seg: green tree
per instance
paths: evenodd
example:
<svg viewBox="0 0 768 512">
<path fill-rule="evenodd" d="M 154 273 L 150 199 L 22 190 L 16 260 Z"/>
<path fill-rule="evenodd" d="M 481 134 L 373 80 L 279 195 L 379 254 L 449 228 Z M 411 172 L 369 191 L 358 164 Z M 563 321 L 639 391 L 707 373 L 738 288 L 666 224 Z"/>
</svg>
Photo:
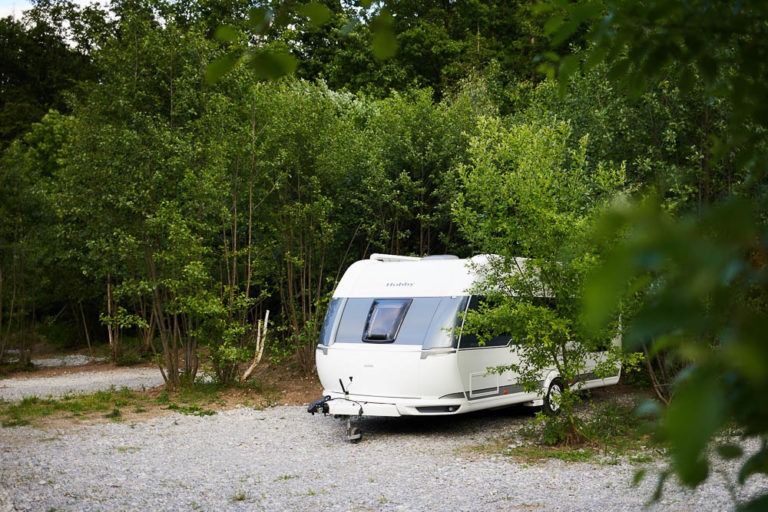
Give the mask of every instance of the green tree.
<svg viewBox="0 0 768 512">
<path fill-rule="evenodd" d="M 377 101 L 366 131 L 370 142 L 369 173 L 363 181 L 374 192 L 365 196 L 367 210 L 361 214 L 376 220 L 379 232 L 368 232 L 369 240 L 377 244 L 377 250 L 399 254 L 435 254 L 463 248 L 463 244 L 452 222 L 449 208 L 458 191 L 454 169 L 459 162 L 465 162 L 469 136 L 476 130 L 474 117 L 481 112 L 494 112 L 493 108 L 483 98 L 484 91 L 479 91 L 477 98 L 469 99 L 469 91 L 457 94 L 454 100 L 435 103 L 428 88 L 405 93 L 394 93 L 391 98 Z"/>
<path fill-rule="evenodd" d="M 0 19 L 0 150 L 29 129 L 33 123 L 39 121 L 49 109 L 66 110 L 65 93 L 79 82 L 94 76 L 94 70 L 88 57 L 80 49 L 71 47 L 52 25 L 44 20 L 31 20 L 25 23 L 9 17 Z"/>
<path fill-rule="evenodd" d="M 7 350 L 13 348 L 19 352 L 19 359 L 22 364 L 29 363 L 35 332 L 35 315 L 38 304 L 35 281 L 40 274 L 36 270 L 41 248 L 37 220 L 45 214 L 42 204 L 40 192 L 35 186 L 38 177 L 37 170 L 19 142 L 5 152 L 0 160 L 0 361 L 2 361 Z"/>
<path fill-rule="evenodd" d="M 711 195 L 701 209 L 670 214 L 658 194 L 646 196 L 637 202 L 618 206 L 606 217 L 598 238 L 614 248 L 588 287 L 588 311 L 594 324 L 609 314 L 620 297 L 646 291 L 627 333 L 631 346 L 649 345 L 652 353 L 665 349 L 689 366 L 677 383 L 676 398 L 660 415 L 659 433 L 671 444 L 671 467 L 661 477 L 659 488 L 674 471 L 686 485 L 697 486 L 709 476 L 710 458 L 708 447 L 723 426 L 731 422 L 739 427 L 744 436 L 763 438 L 757 450 L 746 457 L 737 477 L 741 483 L 754 474 L 768 474 L 766 438 L 768 415 L 763 397 L 768 389 L 768 354 L 761 334 L 766 324 L 766 186 L 766 82 L 768 67 L 765 60 L 768 8 L 761 2 L 747 2 L 736 7 L 722 2 L 702 0 L 688 3 L 652 1 L 638 4 L 632 2 L 594 3 L 583 9 L 555 2 L 556 10 L 548 27 L 556 40 L 586 27 L 590 44 L 582 54 L 568 56 L 553 63 L 563 83 L 577 71 L 582 60 L 586 68 L 605 61 L 614 80 L 635 95 L 664 80 L 688 92 L 699 79 L 705 100 L 724 104 L 726 127 L 715 139 L 711 148 L 701 148 L 705 161 L 724 162 L 732 159 L 735 170 L 728 183 L 715 179 L 721 193 Z M 740 447 L 722 443 L 716 452 L 727 458 L 743 455 Z M 765 508 L 768 497 L 762 494 L 743 506 L 747 511 Z"/>
<path fill-rule="evenodd" d="M 569 123 L 550 119 L 505 125 L 498 118 L 481 118 L 480 131 L 470 142 L 470 162 L 460 168 L 463 187 L 453 212 L 458 225 L 475 250 L 499 254 L 503 260 L 487 272 L 483 293 L 488 297 L 488 304 L 468 317 L 470 327 L 483 339 L 502 334 L 512 334 L 520 363 L 497 371 L 513 370 L 528 391 L 539 390 L 542 372 L 554 368 L 565 387 L 561 405 L 566 428 L 558 440 L 571 440 L 580 433 L 573 408 L 577 396 L 570 387 L 586 370 L 590 353 L 602 348 L 614 335 L 609 330 L 597 336 L 588 334 L 583 327 L 577 296 L 585 273 L 596 262 L 596 254 L 585 245 L 589 222 L 595 211 L 608 195 L 623 185 L 623 169 L 588 164 L 587 157 L 587 137 L 574 141 Z M 607 372 L 618 363 L 615 353 L 600 371 Z"/>
<path fill-rule="evenodd" d="M 24 137 L 13 142 L 0 156 L 0 174 L 2 181 L 2 218 L 0 230 L 0 271 L 3 275 L 3 288 L 0 292 L 4 338 L 6 345 L 12 340 L 14 348 L 20 349 L 24 357 L 28 357 L 30 347 L 42 338 L 67 347 L 84 338 L 90 344 L 90 334 L 94 326 L 89 320 L 92 305 L 99 295 L 82 275 L 78 261 L 69 250 L 69 246 L 62 245 L 56 219 L 55 198 L 51 193 L 51 181 L 63 156 L 63 150 L 71 139 L 73 119 L 51 110 L 39 123 L 35 123 Z"/>
<path fill-rule="evenodd" d="M 149 350 L 156 335 L 163 346 L 160 361 L 170 387 L 194 380 L 200 364 L 199 347 L 210 347 L 216 372 L 223 381 L 233 379 L 231 347 L 237 355 L 235 365 L 249 358 L 245 353 L 256 322 L 256 307 L 262 296 L 253 268 L 258 252 L 252 250 L 255 200 L 265 182 L 253 173 L 253 161 L 246 151 L 253 146 L 252 105 L 244 102 L 253 79 L 238 72 L 212 89 L 204 83 L 204 66 L 220 54 L 217 44 L 205 38 L 205 25 L 188 26 L 187 16 L 178 21 L 169 5 L 157 4 L 166 17 L 161 25 L 153 9 L 120 7 L 119 35 L 94 54 L 104 79 L 90 86 L 75 105 L 75 133 L 53 181 L 62 231 L 82 262 L 84 272 L 104 286 L 103 316 L 115 358 L 119 356 L 121 332 L 139 328 Z"/>
<path fill-rule="evenodd" d="M 317 334 L 322 320 L 321 309 L 332 284 L 357 235 L 354 225 L 357 219 L 350 208 L 363 168 L 358 157 L 361 153 L 360 137 L 355 133 L 356 105 L 353 98 L 333 93 L 322 85 L 290 80 L 283 83 L 261 84 L 253 89 L 253 123 L 255 134 L 252 156 L 255 170 L 262 176 L 269 176 L 273 190 L 260 209 L 259 220 L 272 243 L 272 264 L 277 271 L 272 276 L 282 315 L 283 329 L 287 344 L 296 355 L 302 368 L 312 369 Z"/>
</svg>

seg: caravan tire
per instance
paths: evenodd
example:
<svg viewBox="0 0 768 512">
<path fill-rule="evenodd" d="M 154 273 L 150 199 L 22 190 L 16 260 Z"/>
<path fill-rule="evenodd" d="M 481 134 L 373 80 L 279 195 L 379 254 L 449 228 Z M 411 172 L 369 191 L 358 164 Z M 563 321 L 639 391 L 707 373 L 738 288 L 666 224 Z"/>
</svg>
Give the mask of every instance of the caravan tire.
<svg viewBox="0 0 768 512">
<path fill-rule="evenodd" d="M 547 416 L 557 416 L 560 412 L 563 388 L 562 381 L 559 379 L 554 379 L 550 384 L 546 394 L 544 398 L 543 411 Z"/>
<path fill-rule="evenodd" d="M 359 428 L 355 427 L 352 427 L 349 432 L 348 437 L 349 442 L 353 444 L 359 443 L 361 441 L 362 437 L 362 432 Z"/>
</svg>

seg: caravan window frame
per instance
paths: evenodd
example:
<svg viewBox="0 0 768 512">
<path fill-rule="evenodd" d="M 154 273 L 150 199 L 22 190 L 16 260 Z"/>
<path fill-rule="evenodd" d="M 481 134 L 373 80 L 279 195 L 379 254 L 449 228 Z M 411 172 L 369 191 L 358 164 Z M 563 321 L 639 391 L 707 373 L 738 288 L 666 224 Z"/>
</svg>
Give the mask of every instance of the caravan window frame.
<svg viewBox="0 0 768 512">
<path fill-rule="evenodd" d="M 367 316 L 363 332 L 362 341 L 368 343 L 394 343 L 401 329 L 403 322 L 414 299 L 395 299 L 387 298 L 385 299 L 374 299 Z"/>
<path fill-rule="evenodd" d="M 367 325 L 374 301 L 390 300 L 394 298 L 372 297 L 337 297 L 332 299 L 327 311 L 319 339 L 319 345 L 330 346 L 338 343 L 345 344 L 385 344 L 401 346 L 419 346 L 424 349 L 445 348 L 457 348 L 463 316 L 469 296 L 437 297 L 402 297 L 393 299 L 412 301 L 400 325 L 394 341 L 386 343 L 382 340 L 365 341 Z"/>
</svg>

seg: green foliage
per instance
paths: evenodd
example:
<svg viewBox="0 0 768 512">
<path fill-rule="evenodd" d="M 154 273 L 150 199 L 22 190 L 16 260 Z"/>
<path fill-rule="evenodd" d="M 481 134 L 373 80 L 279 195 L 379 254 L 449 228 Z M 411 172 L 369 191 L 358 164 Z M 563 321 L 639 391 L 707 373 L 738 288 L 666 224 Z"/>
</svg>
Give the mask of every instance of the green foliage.
<svg viewBox="0 0 768 512">
<path fill-rule="evenodd" d="M 123 341 L 138 338 L 144 354 L 159 352 L 158 361 L 171 387 L 194 381 L 203 356 L 222 382 L 231 382 L 254 353 L 255 324 L 269 301 L 284 342 L 306 368 L 312 367 L 315 341 L 327 296 L 344 267 L 374 250 L 423 254 L 463 247 L 450 218 L 450 199 L 458 191 L 454 163 L 463 159 L 467 134 L 474 130 L 476 112 L 493 110 L 482 85 L 468 84 L 444 104 L 435 104 L 428 89 L 378 101 L 331 91 L 323 84 L 292 80 L 264 83 L 252 67 L 233 67 L 213 84 L 204 80 L 208 64 L 242 49 L 247 29 L 272 36 L 293 15 L 283 10 L 226 11 L 232 23 L 215 31 L 200 5 L 184 7 L 158 2 L 152 6 L 124 5 L 114 7 L 113 34 L 99 40 L 90 55 L 101 79 L 80 84 L 68 105 L 71 115 L 49 114 L 26 139 L 8 150 L 2 176 L 15 186 L 6 188 L 8 216 L 1 229 L 13 236 L 14 244 L 1 246 L 3 261 L 25 263 L 24 267 L 3 266 L 5 305 L 15 289 L 34 290 L 25 302 L 15 301 L 13 311 L 2 307 L 3 331 L 23 332 L 24 311 L 63 310 L 86 335 L 108 336 L 114 359 L 124 359 Z M 298 8 L 299 18 L 317 29 L 342 21 L 335 7 L 310 4 Z M 282 44 L 278 36 L 263 48 Z M 24 249 L 26 260 L 12 252 Z"/>
<path fill-rule="evenodd" d="M 422 2 L 399 1 L 371 2 L 289 2 L 251 9 L 247 14 L 216 30 L 217 39 L 233 45 L 229 52 L 212 63 L 208 70 L 209 79 L 215 81 L 241 64 L 247 65 L 259 75 L 273 79 L 295 72 L 301 78 L 326 80 L 333 89 L 360 92 L 384 98 L 393 90 L 403 90 L 412 86 L 430 88 L 437 99 L 449 95 L 457 82 L 471 74 L 491 69 L 506 69 L 495 75 L 505 84 L 522 77 L 535 77 L 533 56 L 545 47 L 537 17 L 525 2 L 500 2 L 496 0 L 450 3 L 432 1 Z M 281 62 L 291 64 L 275 66 L 270 60 L 259 60 L 265 53 L 278 56 Z M 245 45 L 246 40 L 259 40 L 259 45 Z"/>
<path fill-rule="evenodd" d="M 504 454 L 528 460 L 548 459 L 553 458 L 566 461 L 593 461 L 598 457 L 608 464 L 621 460 L 628 460 L 634 462 L 650 462 L 659 456 L 658 446 L 647 434 L 643 420 L 635 412 L 635 406 L 631 404 L 622 404 L 610 399 L 593 401 L 592 397 L 578 406 L 577 422 L 581 438 L 578 443 L 570 445 L 566 443 L 571 428 L 563 416 L 553 419 L 537 413 L 535 420 L 525 425 L 520 429 L 519 434 L 524 442 L 501 450 Z"/>
<path fill-rule="evenodd" d="M 118 408 L 114 408 L 111 412 L 104 415 L 105 418 L 110 419 L 116 421 L 120 420 L 122 418 L 122 414 Z"/>
<path fill-rule="evenodd" d="M 159 352 L 158 361 L 172 386 L 194 381 L 201 363 L 212 368 L 220 382 L 230 381 L 253 354 L 255 322 L 269 306 L 279 327 L 267 350 L 311 368 L 316 335 L 330 291 L 344 266 L 375 251 L 415 254 L 494 252 L 508 265 L 489 277 L 499 290 L 516 290 L 518 301 L 494 301 L 476 322 L 479 335 L 513 331 L 531 366 L 514 370 L 532 377 L 535 365 L 550 365 L 568 379 L 579 374 L 579 350 L 563 359 L 570 339 L 583 349 L 600 344 L 616 326 L 604 323 L 620 314 L 631 349 L 676 368 L 690 366 L 673 384 L 677 399 L 661 416 L 662 434 L 674 443 L 673 465 L 688 483 L 696 484 L 706 473 L 696 467 L 711 435 L 732 420 L 748 435 L 765 434 L 767 413 L 764 408 L 766 357 L 759 337 L 765 323 L 766 214 L 765 65 L 765 6 L 753 1 L 734 7 L 702 0 L 687 3 L 557 2 L 530 11 L 518 2 L 385 2 L 374 6 L 320 1 L 250 5 L 158 2 L 114 4 L 107 13 L 62 2 L 38 2 L 24 25 L 5 19 L 1 28 L 12 51 L 4 52 L 2 110 L 3 152 L 0 162 L 0 359 L 7 348 L 20 348 L 25 359 L 39 336 L 62 324 L 103 341 L 105 328 L 116 347 L 135 338 L 144 353 Z M 537 54 L 567 81 L 535 83 L 531 56 Z M 624 191 L 589 240 L 593 218 L 618 189 Z M 743 478 L 765 470 L 765 446 L 742 469 Z M 577 297 L 586 274 L 593 276 L 584 294 L 588 314 L 583 317 Z M 516 256 L 527 257 L 526 270 L 507 280 Z M 540 302 L 542 288 L 559 299 L 554 308 Z M 49 71 L 45 82 L 26 79 L 37 68 Z M 688 435 L 692 417 L 704 426 L 697 435 Z M 299 79 L 273 79 L 295 71 Z"/>
<path fill-rule="evenodd" d="M 177 404 L 172 404 L 168 405 L 168 409 L 182 414 L 202 417 L 206 416 L 215 415 L 215 411 L 209 410 L 197 405 L 182 406 Z"/>
<path fill-rule="evenodd" d="M 736 421 L 748 436 L 763 431 L 766 413 L 761 401 L 751 398 L 766 384 L 766 360 L 759 328 L 765 321 L 765 298 L 761 290 L 765 269 L 755 265 L 754 254 L 742 251 L 765 236 L 755 224 L 756 213 L 744 200 L 731 200 L 713 207 L 693 222 L 681 222 L 664 213 L 650 201 L 644 205 L 613 210 L 604 220 L 602 235 L 611 234 L 605 241 L 613 241 L 617 231 L 625 236 L 608 255 L 605 266 L 590 279 L 586 303 L 591 319 L 596 322 L 609 310 L 607 302 L 642 290 L 644 298 L 628 327 L 627 340 L 636 347 L 650 343 L 651 352 L 670 351 L 691 367 L 678 378 L 674 401 L 662 416 L 661 435 L 672 443 L 674 468 L 686 484 L 695 485 L 706 479 L 708 464 L 705 454 L 710 440 L 729 419 Z M 614 279 L 620 279 L 624 284 L 617 287 Z"/>
<path fill-rule="evenodd" d="M 470 163 L 458 168 L 464 185 L 453 210 L 459 228 L 478 250 L 502 255 L 503 259 L 487 272 L 482 292 L 492 300 L 491 304 L 467 315 L 469 326 L 484 339 L 501 333 L 512 334 L 514 350 L 520 362 L 497 371 L 512 370 L 528 391 L 539 391 L 541 381 L 552 370 L 566 383 L 576 382 L 588 363 L 589 353 L 614 336 L 608 330 L 592 337 L 584 331 L 576 298 L 585 272 L 595 263 L 597 256 L 585 243 L 588 224 L 592 213 L 611 192 L 622 185 L 623 171 L 602 165 L 589 166 L 586 159 L 587 137 L 574 141 L 569 124 L 555 120 L 505 124 L 497 118 L 481 118 L 478 135 L 470 140 Z M 563 418 L 552 419 L 545 434 L 547 443 L 563 442 L 578 429 L 573 411 L 575 396 L 567 386 L 563 396 Z M 614 355 L 601 371 L 617 364 Z"/>
<path fill-rule="evenodd" d="M 720 106 L 722 123 L 709 144 L 699 144 L 693 151 L 699 164 L 688 165 L 696 174 L 669 169 L 667 185 L 634 201 L 618 203 L 607 215 L 596 239 L 612 249 L 603 267 L 597 269 L 588 288 L 587 312 L 594 325 L 615 309 L 615 300 L 622 296 L 633 308 L 627 323 L 628 338 L 636 346 L 644 345 L 652 356 L 665 352 L 687 367 L 677 378 L 674 400 L 660 415 L 659 432 L 671 445 L 672 469 L 687 486 L 699 486 L 709 475 L 709 446 L 722 427 L 731 421 L 747 436 L 764 436 L 768 428 L 768 416 L 763 405 L 768 381 L 765 366 L 768 360 L 761 333 L 766 325 L 765 199 L 766 139 L 766 67 L 764 41 L 768 11 L 763 2 L 748 2 L 735 9 L 729 4 L 705 0 L 682 3 L 651 1 L 641 5 L 633 2 L 595 3 L 588 13 L 563 2 L 547 2 L 548 10 L 559 13 L 547 29 L 554 37 L 564 38 L 585 24 L 590 43 L 582 53 L 555 62 L 563 86 L 583 62 L 585 69 L 605 64 L 610 80 L 635 98 L 666 82 L 686 95 L 695 89 L 706 103 Z M 668 201 L 675 181 L 699 192 L 699 203 Z M 742 464 L 741 474 L 766 473 L 767 467 L 757 461 L 765 459 L 765 443 Z M 766 498 L 758 496 L 742 508 L 759 508 Z"/>
<path fill-rule="evenodd" d="M 540 442 L 547 446 L 566 445 L 573 444 L 575 433 L 581 431 L 581 421 L 574 421 L 574 418 L 570 412 L 573 409 L 566 406 L 562 409 L 569 414 L 563 414 L 552 417 L 547 416 L 541 413 L 537 416 L 537 420 L 541 423 Z M 581 442 L 581 439 L 576 440 Z"/>
<path fill-rule="evenodd" d="M 40 18 L 37 11 L 27 14 L 26 22 L 18 21 L 9 16 L 0 20 L 0 39 L 2 46 L 0 53 L 0 150 L 6 148 L 12 141 L 25 133 L 34 122 L 39 122 L 49 109 L 64 110 L 66 90 L 70 88 L 79 80 L 94 76 L 94 68 L 82 49 L 70 47 L 55 20 Z M 79 19 L 79 13 L 72 12 L 73 17 Z"/>
<path fill-rule="evenodd" d="M 268 299 L 277 305 L 284 342 L 306 368 L 311 368 L 316 337 L 329 291 L 345 266 L 375 250 L 419 254 L 464 251 L 449 209 L 461 186 L 455 165 L 466 161 L 467 137 L 475 132 L 477 114 L 496 114 L 485 82 L 470 79 L 449 90 L 434 68 L 423 82 L 437 88 L 408 91 L 379 100 L 332 91 L 323 84 L 293 80 L 261 82 L 292 70 L 278 61 L 300 57 L 299 77 L 324 77 L 336 87 L 372 77 L 388 79 L 373 87 L 381 98 L 393 84 L 409 84 L 432 52 L 443 63 L 459 57 L 471 45 L 488 51 L 470 63 L 452 65 L 451 84 L 470 67 L 491 62 L 500 48 L 494 41 L 504 33 L 488 6 L 474 5 L 443 15 L 433 6 L 399 5 L 360 11 L 325 1 L 246 9 L 237 5 L 180 5 L 159 1 L 146 4 L 118 4 L 105 11 L 78 9 L 64 2 L 39 3 L 31 16 L 73 42 L 97 72 L 98 80 L 80 82 L 68 97 L 67 116 L 51 113 L 9 151 L 2 169 L 8 199 L 2 229 L 13 243 L 1 246 L 3 261 L 25 264 L 4 267 L 0 326 L 4 332 L 26 333 L 27 347 L 34 341 L 31 311 L 63 312 L 87 336 L 108 337 L 115 360 L 125 359 L 123 341 L 139 338 L 143 353 L 160 352 L 158 360 L 171 387 L 195 379 L 203 353 L 221 381 L 231 381 L 253 352 L 254 326 Z M 27 294 L 9 310 L 7 300 L 22 288 Z M 467 31 L 482 26 L 482 38 Z M 409 77 L 390 71 L 408 68 Z M 371 74 L 359 72 L 361 61 Z M 438 105 L 434 97 L 451 97 Z"/>
</svg>

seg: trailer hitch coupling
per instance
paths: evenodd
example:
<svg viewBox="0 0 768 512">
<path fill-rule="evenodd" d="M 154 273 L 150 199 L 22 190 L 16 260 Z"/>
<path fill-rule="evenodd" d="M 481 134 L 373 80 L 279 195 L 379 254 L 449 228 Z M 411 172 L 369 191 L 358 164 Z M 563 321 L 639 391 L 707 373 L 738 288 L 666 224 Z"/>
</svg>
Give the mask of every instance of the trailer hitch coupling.
<svg viewBox="0 0 768 512">
<path fill-rule="evenodd" d="M 309 405 L 307 411 L 313 415 L 320 412 L 326 415 L 329 413 L 329 407 L 327 403 L 332 399 L 327 395 L 322 398 L 316 401 Z"/>
</svg>

